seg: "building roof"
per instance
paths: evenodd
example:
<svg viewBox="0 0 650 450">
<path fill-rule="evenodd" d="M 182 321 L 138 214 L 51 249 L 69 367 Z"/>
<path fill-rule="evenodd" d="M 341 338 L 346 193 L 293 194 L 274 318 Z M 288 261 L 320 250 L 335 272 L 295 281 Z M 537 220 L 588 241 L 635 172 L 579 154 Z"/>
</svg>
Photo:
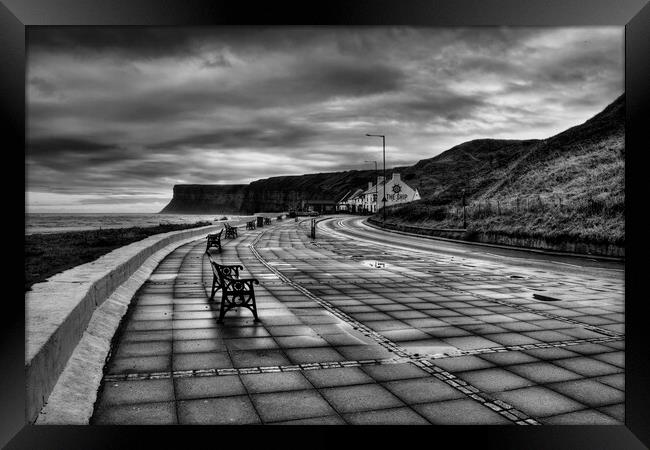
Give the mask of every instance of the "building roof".
<svg viewBox="0 0 650 450">
<path fill-rule="evenodd" d="M 354 193 L 347 198 L 346 201 L 349 201 L 354 199 L 364 193 L 362 189 L 358 189 L 354 191 Z"/>
<path fill-rule="evenodd" d="M 384 179 L 377 184 L 372 185 L 371 187 L 362 192 L 362 194 L 374 194 L 375 192 L 375 188 L 379 189 L 379 186 L 381 186 L 386 183 Z"/>
<path fill-rule="evenodd" d="M 342 203 L 346 201 L 352 192 L 350 189 L 338 202 L 338 203 Z"/>
</svg>

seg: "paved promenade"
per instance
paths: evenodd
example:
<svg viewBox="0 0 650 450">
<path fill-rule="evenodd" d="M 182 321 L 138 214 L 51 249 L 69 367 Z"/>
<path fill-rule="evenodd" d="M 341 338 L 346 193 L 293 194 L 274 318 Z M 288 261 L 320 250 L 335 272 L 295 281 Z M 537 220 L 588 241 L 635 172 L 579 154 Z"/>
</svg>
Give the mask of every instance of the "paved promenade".
<svg viewBox="0 0 650 450">
<path fill-rule="evenodd" d="M 245 266 L 242 276 L 257 277 L 261 284 L 255 287 L 260 323 L 255 323 L 247 309 L 227 313 L 223 326 L 216 323 L 219 303 L 208 300 L 212 277 L 203 239 L 180 247 L 161 263 L 138 293 L 116 337 L 91 422 L 97 424 L 536 424 L 622 424 L 624 417 L 624 312 L 622 272 L 613 270 L 602 276 L 554 263 L 519 264 L 512 259 L 496 257 L 487 260 L 408 247 L 407 243 L 384 245 L 345 236 L 346 223 L 326 219 L 314 242 L 308 235 L 308 222 L 285 221 L 251 231 L 240 228 L 239 238 L 223 241 L 223 252 L 212 254 L 215 261 Z M 552 302 L 532 298 L 535 293 L 551 298 Z"/>
</svg>

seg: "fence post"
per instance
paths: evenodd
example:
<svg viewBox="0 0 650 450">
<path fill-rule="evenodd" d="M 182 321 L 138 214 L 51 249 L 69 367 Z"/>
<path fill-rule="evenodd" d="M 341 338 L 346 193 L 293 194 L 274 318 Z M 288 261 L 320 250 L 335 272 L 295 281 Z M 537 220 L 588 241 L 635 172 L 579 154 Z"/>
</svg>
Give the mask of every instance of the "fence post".
<svg viewBox="0 0 650 450">
<path fill-rule="evenodd" d="M 463 189 L 462 193 L 462 197 L 463 215 L 463 228 L 465 229 L 467 228 L 466 215 L 466 203 L 465 190 Z"/>
</svg>

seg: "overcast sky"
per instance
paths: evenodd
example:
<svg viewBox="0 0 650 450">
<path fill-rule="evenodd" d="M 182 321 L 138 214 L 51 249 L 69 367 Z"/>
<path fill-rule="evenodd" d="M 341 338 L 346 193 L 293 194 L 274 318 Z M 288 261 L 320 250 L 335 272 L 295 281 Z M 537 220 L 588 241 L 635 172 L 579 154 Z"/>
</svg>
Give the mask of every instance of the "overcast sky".
<svg viewBox="0 0 650 450">
<path fill-rule="evenodd" d="M 222 184 L 243 183 L 272 176 L 374 168 L 363 160 L 381 160 L 381 139 L 366 137 L 366 133 L 387 135 L 387 167 L 410 164 L 438 154 L 462 142 L 479 138 L 543 139 L 583 122 L 624 92 L 624 29 L 620 27 L 550 28 L 323 28 L 169 28 L 29 27 L 28 32 L 27 90 L 26 207 L 29 212 L 157 212 L 170 200 L 174 183 Z"/>
</svg>

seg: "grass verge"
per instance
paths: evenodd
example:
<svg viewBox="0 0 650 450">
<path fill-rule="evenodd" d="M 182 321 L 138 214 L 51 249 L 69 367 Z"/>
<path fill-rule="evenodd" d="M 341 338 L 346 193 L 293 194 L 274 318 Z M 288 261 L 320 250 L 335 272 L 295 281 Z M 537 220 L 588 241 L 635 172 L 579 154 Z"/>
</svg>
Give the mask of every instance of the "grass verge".
<svg viewBox="0 0 650 450">
<path fill-rule="evenodd" d="M 152 235 L 169 232 L 212 225 L 212 222 L 197 222 L 193 224 L 162 224 L 150 227 L 136 227 L 66 232 L 46 234 L 33 234 L 25 236 L 25 291 L 29 291 L 33 284 L 45 281 L 52 276 L 68 269 L 93 261 L 115 249 L 146 238 Z"/>
</svg>

